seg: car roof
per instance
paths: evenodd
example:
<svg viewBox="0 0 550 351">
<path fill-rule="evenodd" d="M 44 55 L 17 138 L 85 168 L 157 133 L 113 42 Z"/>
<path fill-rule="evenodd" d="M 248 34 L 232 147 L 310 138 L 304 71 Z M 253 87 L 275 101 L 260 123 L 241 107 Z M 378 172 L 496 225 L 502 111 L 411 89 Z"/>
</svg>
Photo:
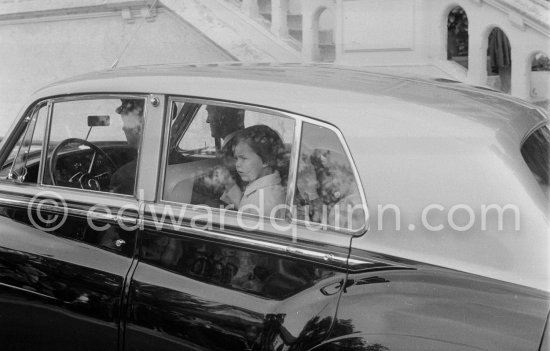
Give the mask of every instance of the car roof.
<svg viewBox="0 0 550 351">
<path fill-rule="evenodd" d="M 231 101 L 288 111 L 328 122 L 341 130 L 353 156 L 369 204 L 370 228 L 366 234 L 354 240 L 354 247 L 452 268 L 549 291 L 550 282 L 547 258 L 548 246 L 548 202 L 523 159 L 520 150 L 522 141 L 535 128 L 549 121 L 537 107 L 504 94 L 452 81 L 401 77 L 330 65 L 272 64 L 231 64 L 139 66 L 95 72 L 56 83 L 36 93 L 33 99 L 81 93 L 156 93 Z M 458 215 L 464 217 L 464 205 L 479 215 L 483 206 L 515 204 L 521 210 L 521 229 L 499 231 L 490 218 L 487 231 L 479 231 L 479 216 L 473 229 L 464 232 L 453 230 L 434 232 L 418 225 L 421 209 L 434 204 L 442 205 L 447 211 L 455 205 L 462 205 Z M 380 206 L 393 205 L 400 209 L 401 216 L 417 226 L 411 231 L 406 223 L 400 231 L 384 217 L 380 217 Z M 440 216 L 434 219 L 437 224 L 446 220 L 442 211 Z M 458 218 L 458 223 L 464 223 L 464 218 Z"/>
<path fill-rule="evenodd" d="M 537 108 L 510 96 L 482 88 L 469 87 L 465 84 L 445 79 L 423 79 L 375 73 L 361 69 L 319 64 L 256 64 L 226 63 L 222 64 L 181 65 L 152 65 L 120 68 L 95 72 L 61 81 L 39 91 L 41 96 L 70 94 L 81 91 L 86 92 L 95 91 L 162 93 L 222 99 L 273 107 L 319 118 L 345 129 L 345 114 L 350 112 L 341 108 L 347 105 L 360 110 L 361 106 L 383 105 L 388 107 L 383 118 L 389 119 L 396 115 L 425 111 L 416 114 L 416 118 L 424 116 L 426 124 L 449 124 L 449 120 L 439 121 L 437 112 L 448 115 L 452 114 L 471 123 L 450 126 L 449 130 L 456 128 L 477 128 L 481 125 L 496 129 L 511 129 L 520 139 L 542 118 L 539 113 L 529 113 Z M 408 123 L 420 123 L 419 119 L 411 119 Z M 426 114 L 426 109 L 435 112 Z M 404 128 L 408 120 L 403 120 Z"/>
</svg>

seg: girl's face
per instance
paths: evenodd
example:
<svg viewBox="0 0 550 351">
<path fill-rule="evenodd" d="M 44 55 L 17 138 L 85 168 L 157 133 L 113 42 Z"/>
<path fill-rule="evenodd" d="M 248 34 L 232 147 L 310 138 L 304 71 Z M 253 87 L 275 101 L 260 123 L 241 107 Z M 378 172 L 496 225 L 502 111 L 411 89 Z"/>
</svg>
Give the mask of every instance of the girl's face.
<svg viewBox="0 0 550 351">
<path fill-rule="evenodd" d="M 251 182 L 261 177 L 270 173 L 270 167 L 262 162 L 261 157 L 257 154 L 254 151 L 246 142 L 240 141 L 235 148 L 236 165 L 236 169 L 239 175 L 243 181 L 247 182 Z"/>
</svg>

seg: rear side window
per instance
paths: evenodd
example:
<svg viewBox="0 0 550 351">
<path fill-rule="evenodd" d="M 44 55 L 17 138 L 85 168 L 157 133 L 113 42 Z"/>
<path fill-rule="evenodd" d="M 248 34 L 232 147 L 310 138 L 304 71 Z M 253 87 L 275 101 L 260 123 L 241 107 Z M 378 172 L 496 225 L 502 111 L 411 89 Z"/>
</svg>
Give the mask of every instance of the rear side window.
<svg viewBox="0 0 550 351">
<path fill-rule="evenodd" d="M 550 146 L 550 127 L 546 125 L 537 130 L 528 137 L 521 148 L 521 152 L 524 159 L 533 174 L 543 189 L 548 198 L 549 194 L 550 158 L 549 152 Z"/>
<path fill-rule="evenodd" d="M 251 215 L 293 221 L 310 229 L 350 232 L 356 232 L 366 227 L 366 209 L 352 163 L 337 132 L 326 125 L 296 120 L 290 115 L 285 115 L 265 109 L 261 111 L 251 108 L 193 102 L 172 102 L 172 112 L 162 199 L 166 201 L 230 210 Z M 295 135 L 297 127 L 301 134 Z"/>
<path fill-rule="evenodd" d="M 352 231 L 358 231 L 366 225 L 365 218 L 365 211 L 358 186 L 351 163 L 343 148 L 338 136 L 332 131 L 323 127 L 304 122 L 298 167 L 296 189 L 294 198 L 295 218 L 306 222 L 313 223 L 327 224 L 337 230 Z"/>
</svg>

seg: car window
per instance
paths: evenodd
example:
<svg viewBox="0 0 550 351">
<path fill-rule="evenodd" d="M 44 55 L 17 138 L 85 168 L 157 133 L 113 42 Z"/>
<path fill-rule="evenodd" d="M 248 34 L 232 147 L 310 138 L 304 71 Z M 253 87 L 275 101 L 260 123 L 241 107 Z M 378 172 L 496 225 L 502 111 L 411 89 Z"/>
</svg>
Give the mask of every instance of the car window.
<svg viewBox="0 0 550 351">
<path fill-rule="evenodd" d="M 169 201 L 236 210 L 252 214 L 280 217 L 284 215 L 283 207 L 286 202 L 287 185 L 290 158 L 294 136 L 295 123 L 293 119 L 273 114 L 212 104 L 189 104 L 182 106 L 176 106 L 180 112 L 171 123 L 170 141 L 163 190 L 163 199 Z"/>
<path fill-rule="evenodd" d="M 8 177 L 22 183 L 37 183 L 41 159 L 41 152 L 43 144 L 43 138 L 47 121 L 47 104 L 40 104 L 33 112 L 28 120 L 27 125 L 5 162 L 0 173 L 0 177 Z"/>
<path fill-rule="evenodd" d="M 534 132 L 528 137 L 522 146 L 521 151 L 523 157 L 529 168 L 542 188 L 547 197 L 550 197 L 549 179 L 550 177 L 550 157 L 549 153 L 550 147 L 550 126 L 545 125 Z"/>
<path fill-rule="evenodd" d="M 59 186 L 132 195 L 134 190 L 136 180 L 137 162 L 142 138 L 144 103 L 144 99 L 138 98 L 98 98 L 53 102 L 52 113 L 47 157 L 48 161 L 44 176 L 43 183 Z"/>
<path fill-rule="evenodd" d="M 365 226 L 365 212 L 357 180 L 354 174 L 352 165 L 337 135 L 330 129 L 309 123 L 303 123 L 302 134 L 298 164 L 296 188 L 294 196 L 294 209 L 296 219 L 314 223 L 318 223 L 345 231 L 356 231 Z"/>
<path fill-rule="evenodd" d="M 0 179 L 16 179 L 18 178 L 15 174 L 11 173 L 12 167 L 14 165 L 14 161 L 18 154 L 20 149 L 28 127 L 28 122 L 23 131 L 19 135 L 17 140 L 4 162 L 0 171 Z"/>
</svg>

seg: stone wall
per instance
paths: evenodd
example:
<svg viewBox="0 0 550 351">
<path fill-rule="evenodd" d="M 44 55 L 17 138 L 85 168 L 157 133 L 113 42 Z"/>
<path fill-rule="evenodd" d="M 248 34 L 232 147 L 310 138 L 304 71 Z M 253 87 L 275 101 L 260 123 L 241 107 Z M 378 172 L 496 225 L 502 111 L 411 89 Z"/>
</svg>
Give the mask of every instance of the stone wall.
<svg viewBox="0 0 550 351">
<path fill-rule="evenodd" d="M 150 15 L 141 9 L 145 7 L 134 5 L 126 8 L 108 7 L 79 9 L 72 11 L 66 9 L 53 9 L 48 13 L 32 11 L 26 14 L 20 11 L 15 15 L 0 12 L 0 75 L 2 82 L 0 86 L 0 137 L 4 134 L 22 107 L 23 102 L 36 90 L 52 82 L 72 76 L 96 70 L 108 69 L 120 57 L 119 66 L 138 65 L 142 64 L 231 61 L 233 57 L 179 17 L 166 9 L 161 8 Z M 4 1 L 9 6 L 17 3 Z"/>
</svg>

